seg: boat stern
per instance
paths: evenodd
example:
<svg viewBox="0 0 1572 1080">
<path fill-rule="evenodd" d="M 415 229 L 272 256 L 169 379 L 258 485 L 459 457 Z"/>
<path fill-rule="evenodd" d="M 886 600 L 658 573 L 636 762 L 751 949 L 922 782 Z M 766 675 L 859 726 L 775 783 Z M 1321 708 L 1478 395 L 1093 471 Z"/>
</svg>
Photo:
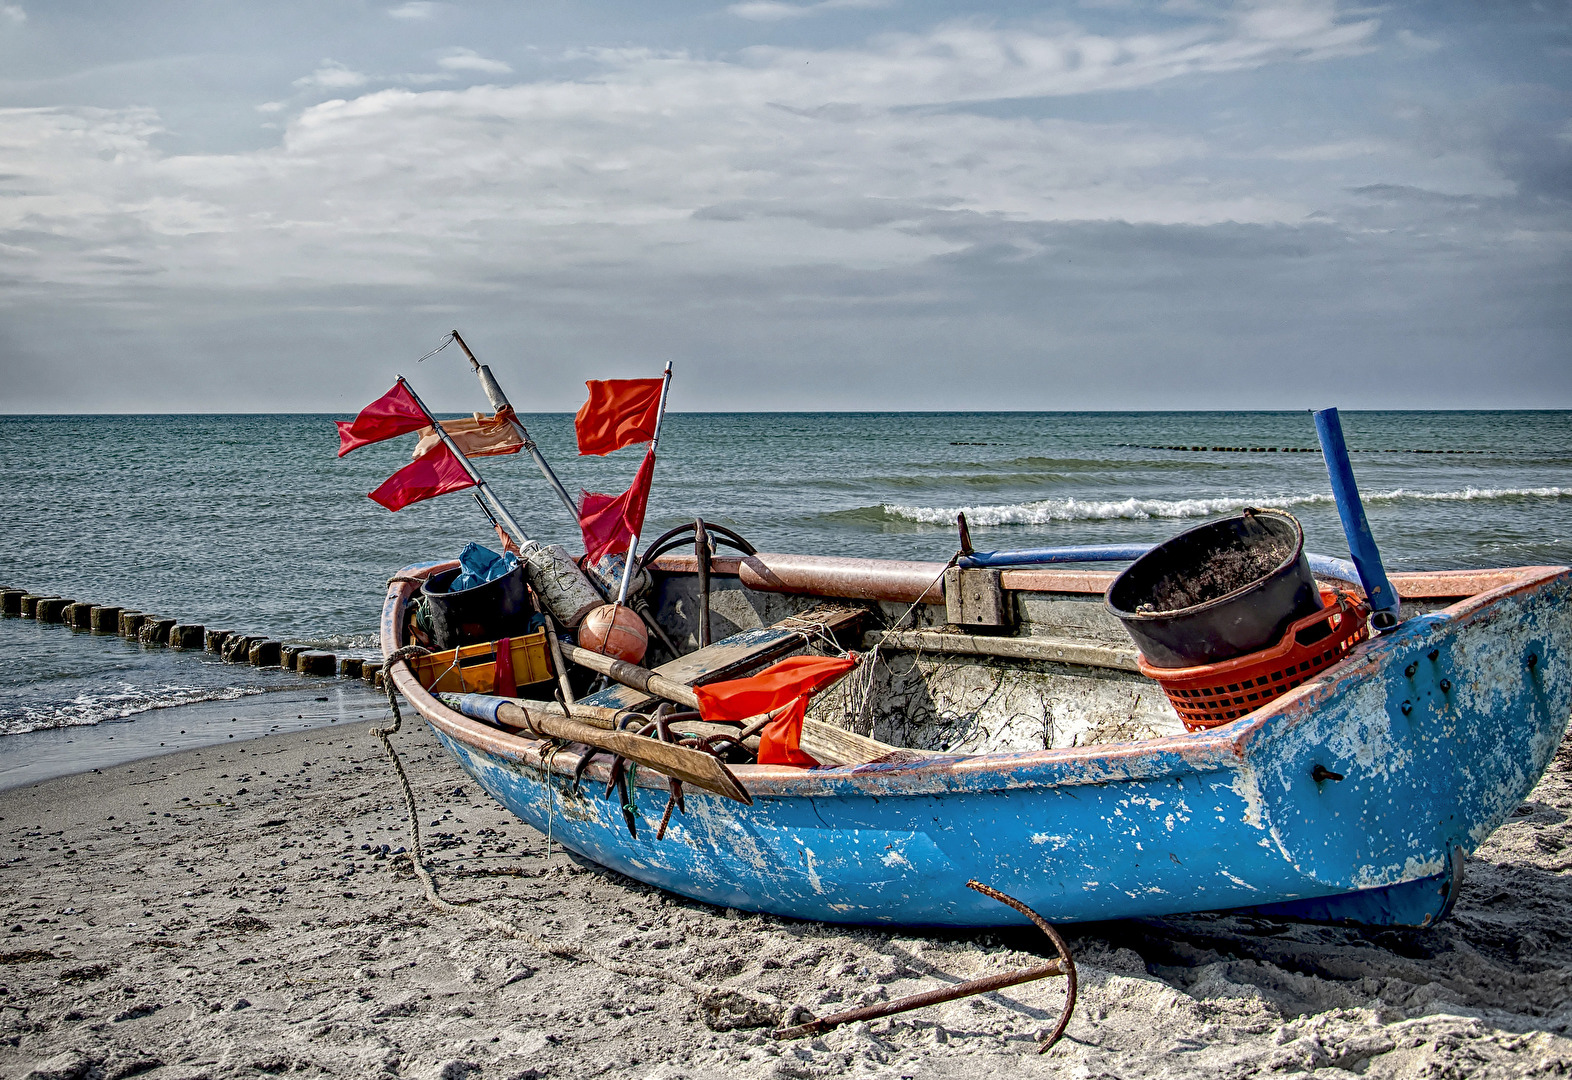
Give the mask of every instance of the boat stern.
<svg viewBox="0 0 1572 1080">
<path fill-rule="evenodd" d="M 1516 583 L 1415 618 L 1362 647 L 1335 671 L 1282 701 L 1249 725 L 1241 739 L 1247 769 L 1273 840 L 1303 876 L 1332 892 L 1369 892 L 1427 882 L 1425 909 L 1436 919 L 1449 908 L 1462 856 L 1474 851 L 1528 795 L 1550 762 L 1567 729 L 1572 700 L 1572 580 L 1564 568 L 1548 568 Z"/>
</svg>

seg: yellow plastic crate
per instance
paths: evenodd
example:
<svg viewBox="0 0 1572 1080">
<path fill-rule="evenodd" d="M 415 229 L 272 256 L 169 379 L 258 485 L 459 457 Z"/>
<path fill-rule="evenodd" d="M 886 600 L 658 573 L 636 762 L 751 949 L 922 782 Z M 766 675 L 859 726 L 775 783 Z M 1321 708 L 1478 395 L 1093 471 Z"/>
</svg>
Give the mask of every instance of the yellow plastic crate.
<svg viewBox="0 0 1572 1080">
<path fill-rule="evenodd" d="M 410 663 L 419 682 L 430 692 L 476 693 L 489 694 L 495 693 L 497 642 L 483 642 L 412 659 Z M 511 659 L 515 686 L 520 687 L 552 679 L 545 629 L 535 633 L 511 638 Z"/>
</svg>

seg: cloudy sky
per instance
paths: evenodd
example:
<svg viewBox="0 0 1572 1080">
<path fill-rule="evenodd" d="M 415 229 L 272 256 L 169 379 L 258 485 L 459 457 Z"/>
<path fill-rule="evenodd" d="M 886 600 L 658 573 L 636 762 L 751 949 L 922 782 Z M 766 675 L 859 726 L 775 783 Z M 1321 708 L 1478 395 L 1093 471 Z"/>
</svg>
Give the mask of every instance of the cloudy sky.
<svg viewBox="0 0 1572 1080">
<path fill-rule="evenodd" d="M 674 409 L 1438 407 L 1572 407 L 1572 3 L 1469 0 L 1351 4 L 1327 0 L 1112 0 L 968 7 L 915 0 L 746 0 L 731 4 L 316 0 L 259 4 L 228 0 L 0 0 L 0 411 L 340 411 L 358 408 L 404 371 L 441 408 L 478 404 L 457 357 L 413 363 L 456 325 L 526 410 L 574 409 L 586 377 L 650 374 L 675 361 Z"/>
</svg>

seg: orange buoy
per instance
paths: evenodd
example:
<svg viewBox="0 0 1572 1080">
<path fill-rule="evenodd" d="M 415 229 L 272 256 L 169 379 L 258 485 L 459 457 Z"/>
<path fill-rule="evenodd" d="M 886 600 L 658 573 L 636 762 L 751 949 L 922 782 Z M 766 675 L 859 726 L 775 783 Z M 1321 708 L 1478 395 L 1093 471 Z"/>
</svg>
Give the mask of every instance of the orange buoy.
<svg viewBox="0 0 1572 1080">
<path fill-rule="evenodd" d="M 578 640 L 582 648 L 631 663 L 640 663 L 647 652 L 648 639 L 647 631 L 640 616 L 626 607 L 607 603 L 595 609 L 585 616 L 578 628 Z"/>
</svg>

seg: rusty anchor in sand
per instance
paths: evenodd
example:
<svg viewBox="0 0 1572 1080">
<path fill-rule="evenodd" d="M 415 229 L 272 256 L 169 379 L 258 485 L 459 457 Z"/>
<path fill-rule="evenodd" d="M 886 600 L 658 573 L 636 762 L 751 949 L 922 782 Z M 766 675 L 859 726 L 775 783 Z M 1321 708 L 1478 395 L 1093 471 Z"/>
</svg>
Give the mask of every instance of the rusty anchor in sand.
<svg viewBox="0 0 1572 1080">
<path fill-rule="evenodd" d="M 1073 1013 L 1078 991 L 1077 970 L 1068 945 L 1052 925 L 1023 903 L 975 880 L 969 880 L 966 886 L 1017 910 L 1031 920 L 1052 942 L 1058 954 L 1055 959 L 1034 967 L 987 976 L 881 1003 L 861 1007 L 776 1030 L 774 1038 L 785 1040 L 818 1035 L 845 1024 L 872 1020 L 1051 977 L 1066 977 L 1066 999 L 1055 1027 L 1039 1044 L 1038 1053 L 1045 1053 L 1061 1038 Z"/>
</svg>

